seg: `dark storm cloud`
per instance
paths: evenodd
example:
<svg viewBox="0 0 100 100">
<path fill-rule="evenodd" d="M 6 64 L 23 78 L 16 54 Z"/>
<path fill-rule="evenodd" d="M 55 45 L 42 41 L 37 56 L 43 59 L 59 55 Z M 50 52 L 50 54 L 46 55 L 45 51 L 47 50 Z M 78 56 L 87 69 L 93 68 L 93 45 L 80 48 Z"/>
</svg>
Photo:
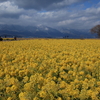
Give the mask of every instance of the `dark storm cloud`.
<svg viewBox="0 0 100 100">
<path fill-rule="evenodd" d="M 9 0 L 0 0 L 0 4 L 2 2 L 8 1 Z"/>
<path fill-rule="evenodd" d="M 47 8 L 51 5 L 59 2 L 63 2 L 65 0 L 10 0 L 14 2 L 14 4 L 15 4 L 22 8 L 27 9 L 34 9 L 39 10 Z"/>
<path fill-rule="evenodd" d="M 11 1 L 15 4 L 19 6 L 18 7 L 26 9 L 30 9 L 43 10 L 52 10 L 61 8 L 66 7 L 72 4 L 77 3 L 88 1 L 90 0 L 9 0 Z"/>
<path fill-rule="evenodd" d="M 11 18 L 18 19 L 19 18 L 21 14 L 20 13 L 18 14 L 8 13 L 4 13 L 6 14 L 0 14 L 0 18 Z"/>
</svg>

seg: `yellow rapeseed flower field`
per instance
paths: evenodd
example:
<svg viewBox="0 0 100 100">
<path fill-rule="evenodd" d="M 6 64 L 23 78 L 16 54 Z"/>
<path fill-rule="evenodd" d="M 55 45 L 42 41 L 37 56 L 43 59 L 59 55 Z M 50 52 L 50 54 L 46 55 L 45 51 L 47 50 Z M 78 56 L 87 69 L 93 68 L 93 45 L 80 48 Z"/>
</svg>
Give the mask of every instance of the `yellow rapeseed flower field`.
<svg viewBox="0 0 100 100">
<path fill-rule="evenodd" d="M 77 39 L 35 39 L 31 40 L 9 41 L 4 41 L 0 42 L 0 100 L 100 100 L 100 40 L 87 39 L 83 40 Z"/>
</svg>

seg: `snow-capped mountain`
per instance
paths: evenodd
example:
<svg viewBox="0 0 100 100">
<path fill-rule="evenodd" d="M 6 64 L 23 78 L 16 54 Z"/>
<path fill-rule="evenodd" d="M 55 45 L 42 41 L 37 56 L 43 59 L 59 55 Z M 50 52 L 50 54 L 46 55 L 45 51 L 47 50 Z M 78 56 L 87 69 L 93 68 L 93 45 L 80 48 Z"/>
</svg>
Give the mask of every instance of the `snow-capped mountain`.
<svg viewBox="0 0 100 100">
<path fill-rule="evenodd" d="M 52 28 L 47 26 L 42 25 L 36 26 L 28 26 L 12 25 L 0 25 L 0 36 L 12 37 L 16 36 L 17 37 L 28 37 L 43 38 L 95 38 L 96 36 L 96 34 L 92 35 L 89 30 L 90 29 L 75 29 L 61 28 L 63 27 L 58 28 L 54 29 L 56 28 Z"/>
<path fill-rule="evenodd" d="M 4 35 L 8 36 L 12 36 L 27 37 L 31 37 L 44 38 L 53 37 L 51 38 L 63 37 L 63 34 L 59 31 L 50 27 L 44 26 L 40 25 L 42 26 L 26 26 L 12 25 L 0 25 L 0 36 L 6 36 Z"/>
</svg>

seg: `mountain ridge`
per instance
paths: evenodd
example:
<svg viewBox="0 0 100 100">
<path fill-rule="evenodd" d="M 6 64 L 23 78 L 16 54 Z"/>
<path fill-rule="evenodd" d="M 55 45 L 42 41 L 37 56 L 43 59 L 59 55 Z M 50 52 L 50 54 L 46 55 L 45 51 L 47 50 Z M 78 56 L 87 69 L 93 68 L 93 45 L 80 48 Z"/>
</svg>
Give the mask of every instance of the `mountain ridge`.
<svg viewBox="0 0 100 100">
<path fill-rule="evenodd" d="M 6 36 L 11 37 L 17 36 L 15 37 L 25 37 L 30 38 L 28 37 L 41 38 L 95 38 L 96 36 L 97 35 L 92 35 L 89 31 L 89 29 L 76 29 L 60 28 L 53 28 L 46 26 L 41 25 L 37 26 L 28 26 L 12 25 L 4 25 L 0 24 L 0 36 L 2 37 Z"/>
</svg>

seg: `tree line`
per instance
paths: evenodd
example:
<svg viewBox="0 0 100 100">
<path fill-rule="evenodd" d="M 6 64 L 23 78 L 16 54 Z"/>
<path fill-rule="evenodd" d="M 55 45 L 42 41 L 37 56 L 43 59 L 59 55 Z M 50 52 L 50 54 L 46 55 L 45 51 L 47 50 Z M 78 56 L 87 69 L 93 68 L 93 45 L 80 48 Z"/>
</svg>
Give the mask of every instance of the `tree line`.
<svg viewBox="0 0 100 100">
<path fill-rule="evenodd" d="M 0 36 L 0 41 L 3 41 L 3 38 Z M 17 40 L 17 37 L 14 37 L 13 40 Z M 6 37 L 5 37 L 6 38 Z M 7 40 L 7 39 L 6 39 Z"/>
</svg>

